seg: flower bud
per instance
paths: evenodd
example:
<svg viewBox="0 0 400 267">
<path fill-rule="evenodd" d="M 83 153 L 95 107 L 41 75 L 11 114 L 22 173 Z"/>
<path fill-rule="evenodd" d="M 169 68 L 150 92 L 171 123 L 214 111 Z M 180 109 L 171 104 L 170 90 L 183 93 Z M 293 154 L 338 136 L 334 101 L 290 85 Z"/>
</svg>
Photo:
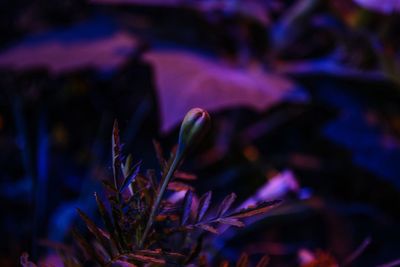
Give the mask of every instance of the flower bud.
<svg viewBox="0 0 400 267">
<path fill-rule="evenodd" d="M 181 125 L 179 136 L 179 140 L 177 152 L 177 157 L 182 157 L 187 151 L 189 147 L 193 145 L 198 141 L 199 141 L 204 134 L 208 129 L 210 125 L 210 117 L 208 112 L 200 108 L 193 108 L 186 114 Z"/>
</svg>

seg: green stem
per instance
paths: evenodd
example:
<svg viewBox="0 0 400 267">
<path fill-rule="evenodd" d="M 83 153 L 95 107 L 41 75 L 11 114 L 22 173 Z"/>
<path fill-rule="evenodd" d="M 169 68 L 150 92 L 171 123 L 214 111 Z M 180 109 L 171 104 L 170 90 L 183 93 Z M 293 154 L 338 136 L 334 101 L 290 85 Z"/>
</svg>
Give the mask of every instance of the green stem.
<svg viewBox="0 0 400 267">
<path fill-rule="evenodd" d="M 139 244 L 139 248 L 142 248 L 146 238 L 152 226 L 157 212 L 161 203 L 162 198 L 164 194 L 168 184 L 176 169 L 179 162 L 180 161 L 178 156 L 176 154 L 174 158 L 174 159 L 169 169 L 161 187 L 157 195 L 157 197 L 152 207 L 152 209 L 145 229 L 143 235 Z"/>
</svg>

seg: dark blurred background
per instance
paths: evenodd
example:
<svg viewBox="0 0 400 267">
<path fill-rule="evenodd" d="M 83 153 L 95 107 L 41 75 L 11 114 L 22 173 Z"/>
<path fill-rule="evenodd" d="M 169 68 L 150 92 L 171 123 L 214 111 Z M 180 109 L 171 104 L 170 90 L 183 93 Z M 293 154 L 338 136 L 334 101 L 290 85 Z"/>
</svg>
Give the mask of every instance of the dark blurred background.
<svg viewBox="0 0 400 267">
<path fill-rule="evenodd" d="M 143 168 L 158 168 L 152 141 L 157 139 L 165 150 L 171 149 L 177 140 L 179 122 L 191 107 L 202 107 L 210 112 L 213 122 L 205 141 L 188 158 L 182 169 L 198 175 L 193 184 L 199 194 L 213 189 L 217 200 L 234 190 L 240 203 L 250 198 L 265 199 L 277 198 L 286 200 L 273 213 L 242 230 L 230 232 L 213 242 L 216 258 L 236 260 L 242 250 L 251 254 L 268 254 L 271 258 L 270 266 L 308 266 L 309 258 L 331 257 L 342 266 L 376 266 L 397 260 L 400 249 L 400 37 L 398 33 L 400 5 L 398 0 L 299 0 L 293 1 L 263 0 L 164 0 L 108 0 L 24 1 L 0 1 L 0 177 L 1 223 L 0 266 L 17 266 L 22 252 L 28 252 L 34 261 L 57 262 L 47 244 L 51 242 L 70 243 L 69 231 L 78 222 L 76 207 L 94 212 L 93 192 L 101 190 L 99 181 L 111 176 L 111 132 L 114 119 L 119 121 L 124 152 L 143 162 Z"/>
</svg>

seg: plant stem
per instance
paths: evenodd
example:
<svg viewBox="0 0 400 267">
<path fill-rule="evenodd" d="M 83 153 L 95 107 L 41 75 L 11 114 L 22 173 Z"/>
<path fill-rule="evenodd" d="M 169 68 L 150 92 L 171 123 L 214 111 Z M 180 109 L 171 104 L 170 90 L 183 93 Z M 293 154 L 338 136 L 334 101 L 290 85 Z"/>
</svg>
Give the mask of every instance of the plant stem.
<svg viewBox="0 0 400 267">
<path fill-rule="evenodd" d="M 139 244 L 139 248 L 142 248 L 146 238 L 153 224 L 155 217 L 156 214 L 161 203 L 162 198 L 164 194 L 168 184 L 176 169 L 181 157 L 175 155 L 174 159 L 169 169 L 161 187 L 158 193 L 157 192 L 157 197 L 152 207 L 152 209 L 148 220 L 142 237 Z"/>
</svg>

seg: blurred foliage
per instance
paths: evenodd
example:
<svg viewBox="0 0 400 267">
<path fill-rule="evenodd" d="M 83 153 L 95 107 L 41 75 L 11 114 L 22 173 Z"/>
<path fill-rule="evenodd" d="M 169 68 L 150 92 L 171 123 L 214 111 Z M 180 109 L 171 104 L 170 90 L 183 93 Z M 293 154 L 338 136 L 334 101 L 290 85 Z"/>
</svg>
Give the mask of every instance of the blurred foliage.
<svg viewBox="0 0 400 267">
<path fill-rule="evenodd" d="M 311 266 L 322 263 L 356 266 L 380 266 L 384 262 L 396 265 L 399 248 L 399 200 L 400 117 L 399 74 L 400 50 L 398 1 L 348 0 L 196 1 L 176 0 L 168 1 L 112 0 L 28 1 L 1 1 L 0 46 L 0 165 L 0 198 L 5 215 L 1 222 L 0 266 L 14 266 L 23 251 L 28 251 L 34 262 L 55 260 L 48 246 L 52 242 L 71 243 L 70 228 L 77 223 L 76 208 L 83 210 L 98 226 L 100 220 L 91 194 L 98 190 L 99 181 L 110 177 L 112 163 L 108 156 L 109 134 L 114 118 L 118 118 L 125 143 L 122 150 L 136 159 L 142 159 L 141 169 L 151 169 L 158 164 L 152 148 L 152 138 L 156 138 L 166 147 L 173 147 L 178 133 L 177 124 L 191 105 L 209 105 L 214 119 L 210 133 L 196 154 L 189 157 L 184 167 L 199 177 L 189 185 L 202 195 L 212 189 L 214 201 L 220 202 L 232 191 L 237 192 L 239 203 L 279 193 L 285 201 L 264 219 L 257 220 L 241 231 L 230 229 L 209 242 L 215 261 L 238 261 L 241 252 L 246 252 L 252 263 L 267 253 L 270 266 Z M 178 56 L 160 68 L 157 62 L 149 60 L 150 56 L 173 54 Z M 196 68 L 176 59 L 187 55 L 207 64 Z M 174 121 L 166 132 L 164 125 L 168 113 Z M 264 93 L 249 98 L 256 90 Z M 173 188 L 182 188 L 181 183 L 174 183 Z M 271 82 L 260 77 L 274 77 Z M 364 248 L 364 240 L 371 240 Z M 285 178 L 288 172 L 294 177 Z"/>
</svg>

